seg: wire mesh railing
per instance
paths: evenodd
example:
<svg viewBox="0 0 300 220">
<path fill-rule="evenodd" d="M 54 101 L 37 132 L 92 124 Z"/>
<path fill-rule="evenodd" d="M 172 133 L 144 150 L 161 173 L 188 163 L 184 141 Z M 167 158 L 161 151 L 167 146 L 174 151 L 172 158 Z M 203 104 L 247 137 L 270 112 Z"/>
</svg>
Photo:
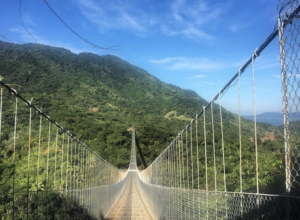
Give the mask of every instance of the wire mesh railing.
<svg viewBox="0 0 300 220">
<path fill-rule="evenodd" d="M 109 211 L 123 190 L 127 180 L 127 171 L 122 171 L 116 168 L 95 153 L 73 135 L 58 124 L 31 103 L 33 101 L 28 101 L 7 85 L 1 81 L 0 106 L 0 177 L 0 213 L 1 219 L 102 219 Z"/>
<path fill-rule="evenodd" d="M 211 101 L 178 135 L 173 141 L 149 167 L 139 173 L 139 180 L 143 190 L 145 198 L 156 219 L 300 219 L 300 194 L 299 185 L 300 181 L 299 108 L 300 99 L 299 68 L 299 17 L 300 6 L 299 1 L 289 1 L 281 0 L 279 4 L 279 11 L 278 26 L 233 77 L 217 94 Z M 279 147 L 261 138 L 261 133 L 265 132 L 267 125 L 256 123 L 255 61 L 259 54 L 279 35 L 280 46 L 284 127 L 282 137 L 282 141 L 278 140 Z M 241 88 L 241 77 L 248 66 L 252 66 L 251 91 L 253 100 L 254 122 L 250 122 L 241 117 Z M 222 101 L 228 89 L 236 84 L 237 90 L 238 115 L 232 115 L 222 107 Z M 293 123 L 288 119 L 294 118 Z"/>
<path fill-rule="evenodd" d="M 299 101 L 300 103 L 300 91 L 299 87 L 300 79 L 299 67 L 300 63 L 299 53 L 300 45 L 299 46 L 300 39 L 299 35 L 300 29 L 300 17 L 297 12 L 295 19 L 292 18 L 294 11 L 299 10 L 300 1 L 292 1 L 280 0 L 278 7 L 279 11 L 278 22 L 279 29 L 280 53 L 282 84 L 282 91 L 283 95 L 282 99 L 284 116 L 284 136 L 285 142 L 286 190 L 291 194 L 299 192 L 300 180 L 300 142 L 299 138 L 300 122 L 299 116 L 300 112 Z"/>
</svg>

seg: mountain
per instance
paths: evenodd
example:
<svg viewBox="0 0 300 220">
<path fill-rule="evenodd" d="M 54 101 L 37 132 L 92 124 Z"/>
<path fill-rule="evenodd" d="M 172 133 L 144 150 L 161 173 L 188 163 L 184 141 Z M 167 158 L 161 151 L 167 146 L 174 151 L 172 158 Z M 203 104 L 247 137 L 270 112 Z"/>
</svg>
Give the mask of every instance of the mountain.
<svg viewBox="0 0 300 220">
<path fill-rule="evenodd" d="M 74 54 L 65 49 L 36 44 L 29 44 L 19 45 L 0 42 L 0 76 L 4 82 L 10 85 L 29 100 L 34 97 L 33 104 L 40 108 L 77 137 L 83 140 L 95 151 L 112 163 L 120 167 L 126 167 L 130 156 L 130 133 L 126 130 L 132 126 L 136 126 L 137 136 L 141 138 L 140 144 L 147 160 L 152 161 L 171 141 L 177 134 L 200 110 L 207 102 L 191 90 L 185 90 L 173 85 L 162 82 L 145 71 L 122 60 L 115 56 L 109 55 L 101 56 L 89 53 Z"/>
<path fill-rule="evenodd" d="M 182 89 L 176 86 L 164 83 L 145 71 L 115 56 L 109 55 L 101 56 L 89 53 L 74 54 L 65 49 L 36 44 L 26 44 L 22 45 L 0 42 L 0 76 L 5 83 L 12 87 L 27 100 L 33 99 L 32 103 L 70 132 L 83 141 L 92 149 L 115 166 L 122 168 L 127 168 L 129 163 L 131 144 L 131 134 L 129 130 L 133 125 L 136 129 L 139 146 L 147 164 L 151 163 L 170 143 L 185 126 L 202 110 L 202 106 L 208 103 L 193 91 Z M 260 191 L 265 192 L 276 189 L 279 193 L 283 185 L 278 179 L 284 172 L 284 153 L 282 132 L 279 128 L 266 123 L 258 123 L 257 127 L 260 182 Z M 227 182 L 227 190 L 238 191 L 239 187 L 236 177 L 239 172 L 239 117 L 223 108 L 222 111 Z M 13 127 L 13 109 L 14 97 L 7 92 L 3 94 L 3 125 L 0 146 L 1 150 L 0 161 L 0 191 L 8 189 L 7 180 L 12 178 L 12 168 L 8 169 L 5 165 L 11 163 L 13 154 L 10 149 L 14 142 L 11 132 Z M 254 126 L 252 121 L 248 119 L 242 119 L 241 128 L 243 171 L 243 190 L 250 192 L 255 192 L 255 165 Z M 212 126 L 210 110 L 206 112 L 206 142 L 208 159 L 207 164 L 209 176 L 214 173 L 213 156 L 213 147 L 215 147 L 218 181 L 222 181 L 223 176 L 222 165 L 222 143 L 219 105 L 214 104 L 214 126 Z M 28 125 L 28 110 L 26 106 L 19 103 L 18 108 L 17 153 L 19 174 L 27 169 Z M 204 144 L 203 117 L 200 117 L 198 125 L 199 158 L 201 166 L 199 175 L 205 176 L 204 155 Z M 39 122 L 39 116 L 34 112 L 32 123 L 32 145 L 31 160 L 37 160 L 37 150 Z M 48 122 L 43 119 L 42 124 L 42 156 L 45 157 L 47 152 Z M 55 141 L 56 128 L 52 126 L 51 134 Z M 138 153 L 137 161 L 139 166 L 143 167 L 141 158 Z M 50 156 L 50 161 L 55 161 L 54 154 L 52 149 Z M 212 175 L 209 180 L 210 188 L 214 185 Z M 197 155 L 193 153 L 194 160 L 196 168 Z M 18 176 L 18 181 L 23 182 L 22 177 Z M 196 142 L 190 145 L 196 148 Z"/>
<path fill-rule="evenodd" d="M 276 126 L 283 125 L 283 113 L 273 112 L 264 112 L 266 113 L 258 114 L 256 117 L 257 122 L 263 122 Z M 297 113 L 289 114 L 289 120 L 291 121 L 295 121 L 300 120 L 300 114 L 299 112 L 295 112 Z M 254 116 L 252 115 L 248 116 L 243 116 L 244 118 L 249 119 L 254 121 Z"/>
</svg>

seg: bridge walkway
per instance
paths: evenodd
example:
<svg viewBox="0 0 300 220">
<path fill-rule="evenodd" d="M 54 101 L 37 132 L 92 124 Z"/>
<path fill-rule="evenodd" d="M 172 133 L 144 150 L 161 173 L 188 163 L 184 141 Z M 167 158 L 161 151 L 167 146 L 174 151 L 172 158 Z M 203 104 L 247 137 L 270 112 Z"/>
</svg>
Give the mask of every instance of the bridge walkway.
<svg viewBox="0 0 300 220">
<path fill-rule="evenodd" d="M 106 220 L 152 220 L 154 219 L 151 215 L 147 206 L 143 201 L 141 190 L 138 180 L 138 175 L 136 171 L 129 171 L 128 175 L 128 181 L 122 194 L 117 202 L 113 207 L 105 219 Z"/>
<path fill-rule="evenodd" d="M 132 128 L 132 139 L 131 156 L 130 163 L 128 171 L 128 178 L 127 183 L 122 194 L 116 203 L 108 214 L 105 218 L 105 220 L 152 220 L 154 219 L 149 211 L 149 209 L 144 202 L 143 197 L 138 178 L 138 171 L 136 162 L 135 137 L 135 130 L 136 129 Z"/>
</svg>

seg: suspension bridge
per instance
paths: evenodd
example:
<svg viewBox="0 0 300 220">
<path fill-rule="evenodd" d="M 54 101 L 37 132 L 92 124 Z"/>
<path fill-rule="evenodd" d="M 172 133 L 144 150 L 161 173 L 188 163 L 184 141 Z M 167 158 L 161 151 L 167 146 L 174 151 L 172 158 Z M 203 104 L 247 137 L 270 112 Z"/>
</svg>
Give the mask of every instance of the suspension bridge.
<svg viewBox="0 0 300 220">
<path fill-rule="evenodd" d="M 299 2 L 282 0 L 279 7 L 278 26 L 231 79 L 196 116 L 146 169 L 139 170 L 137 165 L 135 128 L 132 128 L 132 140 L 130 164 L 127 170 L 118 169 L 91 150 L 84 142 L 78 139 L 16 91 L 1 80 L 0 119 L 0 176 L 8 180 L 0 183 L 0 219 L 177 219 L 300 219 L 300 162 L 299 119 L 291 123 L 293 115 L 299 114 L 300 93 L 299 72 L 299 16 L 300 6 Z M 281 66 L 283 113 L 283 140 L 280 152 L 264 154 L 258 146 L 258 133 L 259 127 L 256 122 L 255 85 L 255 60 L 277 36 L 279 40 L 280 62 Z M 250 148 L 243 136 L 244 122 L 240 113 L 240 79 L 250 65 L 252 69 L 252 81 L 254 120 L 252 127 L 247 129 L 254 133 Z M 222 99 L 228 88 L 238 83 L 239 114 L 235 118 L 239 128 L 235 131 L 238 146 L 232 146 L 223 140 L 230 125 L 223 123 L 224 111 L 222 107 Z M 279 193 L 267 192 L 268 182 L 265 181 L 270 173 L 274 173 L 282 167 L 284 175 L 275 176 L 277 182 L 283 182 L 284 190 Z M 283 164 L 274 162 L 271 168 L 264 165 L 271 154 L 276 158 L 283 158 Z M 20 167 L 27 163 L 25 170 Z"/>
</svg>

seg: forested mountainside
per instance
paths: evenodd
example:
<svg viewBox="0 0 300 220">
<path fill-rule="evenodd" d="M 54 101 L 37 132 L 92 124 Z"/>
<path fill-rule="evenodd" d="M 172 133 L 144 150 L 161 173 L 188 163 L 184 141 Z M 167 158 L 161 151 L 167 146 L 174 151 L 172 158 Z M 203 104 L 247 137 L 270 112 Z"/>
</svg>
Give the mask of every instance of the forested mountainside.
<svg viewBox="0 0 300 220">
<path fill-rule="evenodd" d="M 77 137 L 85 141 L 92 149 L 112 163 L 120 167 L 126 167 L 129 161 L 131 137 L 127 129 L 131 126 L 135 126 L 140 139 L 139 143 L 147 160 L 153 160 L 158 154 L 175 136 L 207 102 L 198 96 L 195 92 L 164 83 L 143 70 L 126 62 L 115 56 L 110 55 L 100 56 L 89 53 L 74 54 L 65 49 L 33 44 L 18 45 L 0 42 L 0 74 L 3 81 L 8 84 L 29 100 L 33 97 L 33 104 L 40 108 Z"/>
<path fill-rule="evenodd" d="M 132 126 L 136 127 L 138 141 L 142 152 L 148 164 L 156 158 L 159 154 L 190 121 L 196 114 L 201 112 L 202 106 L 208 103 L 193 91 L 182 89 L 176 86 L 164 83 L 140 68 L 132 65 L 115 56 L 109 55 L 101 56 L 89 53 L 74 54 L 65 49 L 36 44 L 26 44 L 22 45 L 0 42 L 0 74 L 3 82 L 7 83 L 28 100 L 33 99 L 33 103 L 57 122 L 87 144 L 91 148 L 114 165 L 120 168 L 127 168 L 130 157 L 131 133 L 127 130 Z M 282 134 L 278 128 L 265 123 L 258 123 L 258 133 L 261 158 L 268 156 L 261 168 L 269 167 L 265 174 L 265 184 L 269 184 L 274 181 L 274 175 L 278 176 L 281 172 L 283 156 L 282 151 Z M 238 116 L 223 109 L 224 141 L 229 153 L 228 158 L 232 161 L 238 161 Z M 244 157 L 252 160 L 254 148 L 253 137 L 253 124 L 251 120 L 243 119 L 242 128 Z M 227 172 L 230 180 L 230 175 L 237 175 L 237 168 L 229 163 Z M 220 136 L 216 135 L 216 146 L 220 147 Z M 271 133 L 273 138 L 265 140 L 266 132 Z M 208 136 L 208 146 L 211 146 L 211 138 Z M 141 160 L 138 154 L 138 163 L 142 167 Z M 216 122 L 216 134 L 220 127 Z M 213 109 L 218 114 L 218 105 Z M 212 128 L 208 121 L 208 129 Z M 249 181 L 249 189 L 253 181 Z M 231 185 L 235 189 L 235 182 Z M 218 149 L 217 154 L 222 153 Z M 248 169 L 254 169 L 253 165 Z"/>
</svg>

